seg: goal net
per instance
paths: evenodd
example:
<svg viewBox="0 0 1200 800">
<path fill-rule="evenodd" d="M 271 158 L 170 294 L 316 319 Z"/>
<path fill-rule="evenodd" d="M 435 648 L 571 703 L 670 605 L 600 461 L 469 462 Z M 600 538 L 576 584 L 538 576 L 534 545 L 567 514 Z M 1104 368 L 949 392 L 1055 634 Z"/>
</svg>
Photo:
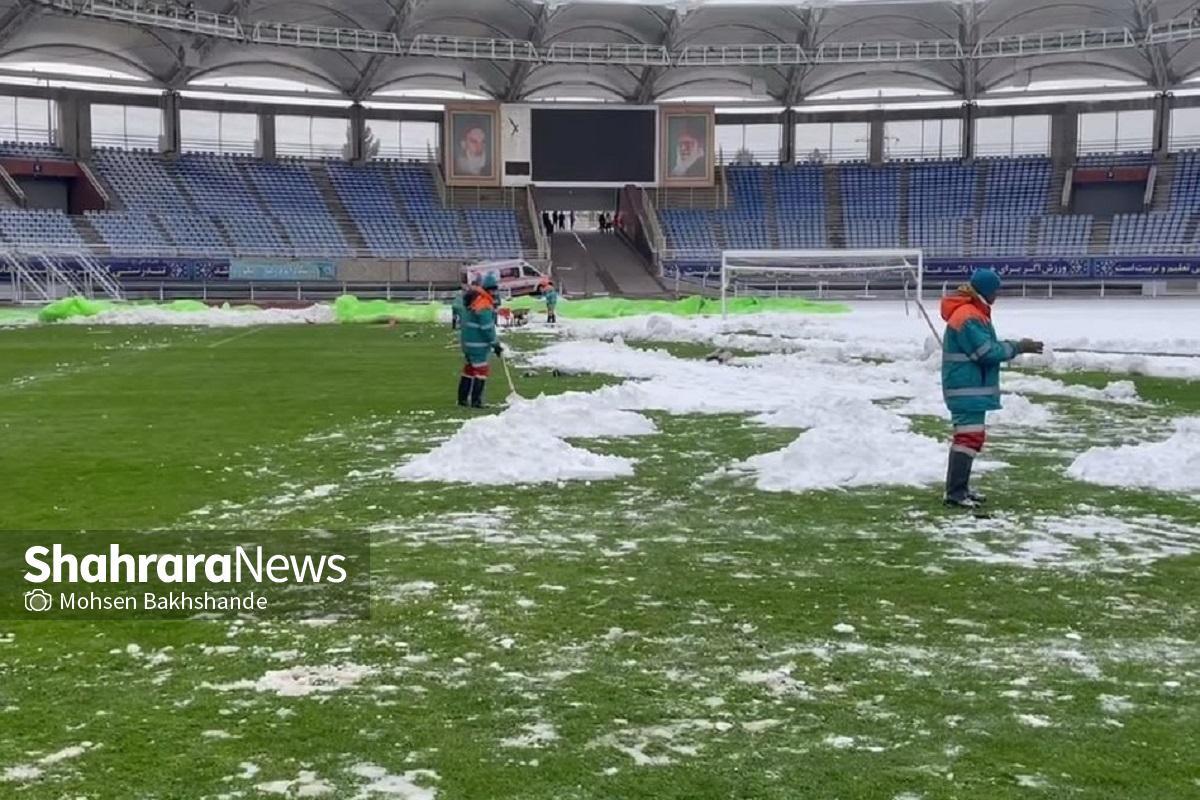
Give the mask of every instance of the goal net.
<svg viewBox="0 0 1200 800">
<path fill-rule="evenodd" d="M 726 250 L 721 253 L 721 297 L 723 314 L 729 297 L 754 296 L 779 296 L 815 293 L 817 297 L 850 295 L 870 297 L 874 291 L 902 292 L 905 299 L 913 297 L 920 302 L 923 286 L 923 255 L 920 249 L 811 250 Z"/>
</svg>

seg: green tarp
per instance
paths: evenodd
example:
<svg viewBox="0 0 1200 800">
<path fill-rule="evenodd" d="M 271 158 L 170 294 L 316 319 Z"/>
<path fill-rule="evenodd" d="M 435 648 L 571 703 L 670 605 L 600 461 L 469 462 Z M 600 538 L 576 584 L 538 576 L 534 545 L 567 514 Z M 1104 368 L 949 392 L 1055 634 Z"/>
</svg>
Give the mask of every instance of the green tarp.
<svg viewBox="0 0 1200 800">
<path fill-rule="evenodd" d="M 439 302 L 417 303 L 393 302 L 385 300 L 362 300 L 352 295 L 342 295 L 337 298 L 333 305 L 335 319 L 342 323 L 375 323 L 396 320 L 410 322 L 436 322 L 447 306 Z"/>
<path fill-rule="evenodd" d="M 579 319 L 604 319 L 653 314 L 665 314 L 679 316 L 715 315 L 721 314 L 720 300 L 692 296 L 676 300 L 598 298 L 560 301 L 557 311 L 561 317 Z M 416 303 L 379 300 L 362 300 L 352 295 L 342 295 L 333 302 L 334 317 L 340 323 L 376 323 L 394 320 L 410 322 L 437 322 L 448 310 L 446 304 L 436 302 Z M 149 302 L 132 304 L 71 297 L 51 303 L 36 312 L 22 309 L 0 311 L 0 325 L 6 320 L 27 321 L 33 315 L 42 322 L 57 322 L 77 317 L 91 317 L 116 308 L 136 306 L 175 312 L 197 312 L 212 308 L 198 300 L 177 300 L 166 303 Z M 749 298 L 729 299 L 728 313 L 738 315 L 772 312 L 818 314 L 846 313 L 849 309 L 843 304 L 795 298 Z M 520 297 L 504 303 L 507 308 L 541 310 L 545 303 L 538 297 Z M 235 312 L 257 310 L 257 306 L 248 305 L 230 306 L 226 304 L 221 309 Z"/>
<path fill-rule="evenodd" d="M 557 308 L 558 315 L 564 318 L 587 319 L 606 319 L 653 314 L 665 314 L 678 316 L 721 315 L 721 300 L 694 296 L 675 300 L 600 298 L 561 301 Z M 763 313 L 793 313 L 824 314 L 847 313 L 850 309 L 842 304 L 798 298 L 770 298 L 745 297 L 728 299 L 727 312 L 732 315 Z M 535 297 L 521 297 L 504 304 L 511 308 L 544 309 L 544 301 Z"/>
<path fill-rule="evenodd" d="M 77 317 L 91 317 L 112 309 L 138 307 L 149 307 L 164 311 L 185 313 L 210 310 L 210 306 L 200 301 L 188 299 L 181 299 L 163 303 L 150 302 L 121 303 L 105 300 L 93 300 L 76 296 L 61 299 L 41 308 L 37 313 L 37 318 L 42 322 L 57 322 Z M 258 310 L 259 307 L 250 305 L 230 306 L 226 304 L 220 307 L 224 310 L 243 311 Z"/>
</svg>

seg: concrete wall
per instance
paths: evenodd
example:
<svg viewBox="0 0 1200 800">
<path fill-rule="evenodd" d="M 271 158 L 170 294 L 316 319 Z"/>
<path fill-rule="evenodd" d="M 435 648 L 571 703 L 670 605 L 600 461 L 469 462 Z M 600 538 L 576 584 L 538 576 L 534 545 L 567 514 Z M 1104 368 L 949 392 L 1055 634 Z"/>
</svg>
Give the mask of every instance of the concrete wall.
<svg viewBox="0 0 1200 800">
<path fill-rule="evenodd" d="M 355 260 L 345 260 L 338 263 L 337 276 L 338 281 L 354 282 L 458 284 L 460 264 L 455 262 L 411 260 L 381 260 L 377 261 Z"/>
</svg>

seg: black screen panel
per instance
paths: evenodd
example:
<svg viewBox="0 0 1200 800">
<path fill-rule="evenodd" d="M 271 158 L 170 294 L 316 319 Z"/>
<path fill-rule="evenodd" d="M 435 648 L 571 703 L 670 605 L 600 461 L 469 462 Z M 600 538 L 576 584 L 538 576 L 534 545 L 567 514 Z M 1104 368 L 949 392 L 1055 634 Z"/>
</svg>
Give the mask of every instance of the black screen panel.
<svg viewBox="0 0 1200 800">
<path fill-rule="evenodd" d="M 534 182 L 562 182 L 651 183 L 655 181 L 656 123 L 657 112 L 653 109 L 531 109 L 531 149 Z"/>
</svg>

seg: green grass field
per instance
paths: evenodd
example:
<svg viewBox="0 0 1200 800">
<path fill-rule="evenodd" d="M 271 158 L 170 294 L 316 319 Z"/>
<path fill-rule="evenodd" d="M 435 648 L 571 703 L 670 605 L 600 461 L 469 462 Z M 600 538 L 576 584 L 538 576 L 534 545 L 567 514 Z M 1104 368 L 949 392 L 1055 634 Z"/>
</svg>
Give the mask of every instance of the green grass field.
<svg viewBox="0 0 1200 800">
<path fill-rule="evenodd" d="M 313 325 L 248 329 L 44 327 L 0 331 L 0 517 L 6 530 L 216 528 L 373 530 L 373 618 L 319 626 L 294 623 L 0 621 L 0 798 L 276 798 L 280 797 L 469 799 L 668 798 L 1118 798 L 1125 800 L 1200 797 L 1196 740 L 1200 727 L 1200 504 L 1183 497 L 1075 484 L 1061 473 L 1080 441 L 1104 444 L 1200 410 L 1198 385 L 1166 380 L 1137 380 L 1150 408 L 1055 401 L 1070 429 L 995 436 L 990 449 L 1012 467 L 982 479 L 998 514 L 985 522 L 947 514 L 933 489 L 773 494 L 715 471 L 732 461 L 785 446 L 796 432 L 748 425 L 740 417 L 655 416 L 660 435 L 590 444 L 592 450 L 640 457 L 636 479 L 503 488 L 398 483 L 389 469 L 452 433 L 468 415 L 451 405 L 460 356 L 446 328 Z M 1053 526 L 1091 517 L 1125 521 L 1131 537 L 1072 539 L 1073 558 L 1023 565 L 1029 547 L 1065 542 Z M 259 681 L 272 670 L 341 667 L 345 683 L 302 696 L 281 696 Z M 613 379 L 521 375 L 525 394 L 593 388 Z M 944 436 L 943 424 L 930 418 L 918 427 Z"/>
</svg>

